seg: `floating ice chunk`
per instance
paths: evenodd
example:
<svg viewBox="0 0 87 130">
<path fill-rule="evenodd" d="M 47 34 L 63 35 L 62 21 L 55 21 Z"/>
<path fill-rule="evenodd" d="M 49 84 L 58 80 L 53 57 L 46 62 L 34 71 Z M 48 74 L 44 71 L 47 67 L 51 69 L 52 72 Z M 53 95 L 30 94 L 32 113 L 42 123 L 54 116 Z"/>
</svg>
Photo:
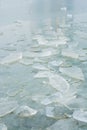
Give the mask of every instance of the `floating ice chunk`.
<svg viewBox="0 0 87 130">
<path fill-rule="evenodd" d="M 67 23 L 69 24 L 63 24 L 59 25 L 59 27 L 64 28 L 70 28 L 71 26 L 71 24 Z"/>
<path fill-rule="evenodd" d="M 53 117 L 51 118 L 55 117 L 54 113 L 53 109 L 54 111 L 54 107 L 46 107 L 46 116 L 49 117 Z"/>
<path fill-rule="evenodd" d="M 48 49 L 44 50 L 43 51 L 38 53 L 39 52 L 31 52 L 25 51 L 27 52 L 23 52 L 23 57 L 30 58 L 34 58 L 39 57 L 43 58 L 41 57 L 48 57 L 52 55 L 56 54 L 55 50 L 51 49 L 50 50 Z"/>
<path fill-rule="evenodd" d="M 65 113 L 69 111 L 70 110 L 68 110 L 65 108 L 59 105 L 55 105 L 54 107 L 50 106 L 45 107 L 45 113 L 47 117 L 57 119 L 63 119 L 65 117 Z"/>
<path fill-rule="evenodd" d="M 43 39 L 43 36 L 38 34 L 39 35 L 35 35 L 32 39 L 34 40 Z"/>
<path fill-rule="evenodd" d="M 86 50 L 78 50 L 79 58 L 80 61 L 86 61 L 87 59 L 87 54 Z"/>
<path fill-rule="evenodd" d="M 23 57 L 26 58 L 33 58 L 38 57 L 38 53 L 34 52 L 25 51 L 27 52 L 23 52 Z"/>
<path fill-rule="evenodd" d="M 50 72 L 48 71 L 40 71 L 33 77 L 36 78 L 48 78 L 50 74 Z"/>
<path fill-rule="evenodd" d="M 32 67 L 35 69 L 40 70 L 48 70 L 48 68 L 43 65 L 42 65 L 38 63 L 36 65 L 35 63 Z"/>
<path fill-rule="evenodd" d="M 19 94 L 22 90 L 23 89 L 18 88 L 20 89 L 16 88 L 13 87 L 11 88 L 7 91 L 7 95 L 10 97 L 14 97 Z"/>
<path fill-rule="evenodd" d="M 63 95 L 59 92 L 56 93 L 51 95 L 41 101 L 41 104 L 46 105 L 48 105 L 57 101 L 61 99 Z"/>
<path fill-rule="evenodd" d="M 38 57 L 34 58 L 34 62 L 37 63 L 47 63 L 47 61 L 39 58 L 40 57 L 36 58 Z"/>
<path fill-rule="evenodd" d="M 61 92 L 67 92 L 68 91 L 70 86 L 68 82 L 62 77 L 59 75 L 55 74 L 51 74 L 49 77 L 49 83 L 52 87 Z"/>
<path fill-rule="evenodd" d="M 30 108 L 32 107 L 26 106 L 21 106 L 17 109 L 16 114 L 17 116 L 18 114 L 18 116 L 23 118 L 24 117 L 29 117 L 33 116 L 37 114 L 37 110 Z"/>
<path fill-rule="evenodd" d="M 58 46 L 67 44 L 66 39 L 61 38 L 63 39 L 52 40 L 54 41 L 49 41 L 44 38 L 41 36 L 40 35 L 37 39 L 37 40 L 39 44 L 40 45 L 50 47 L 58 47 Z"/>
<path fill-rule="evenodd" d="M 56 40 L 50 41 L 45 45 L 48 47 L 55 47 L 53 48 L 58 47 L 62 45 L 66 45 L 67 44 L 66 40 L 58 39 L 60 40 Z"/>
<path fill-rule="evenodd" d="M 48 66 L 52 66 L 57 67 L 61 65 L 62 63 L 63 65 L 63 61 L 59 60 L 61 61 L 57 61 L 56 60 L 49 62 Z"/>
<path fill-rule="evenodd" d="M 63 119 L 59 120 L 48 128 L 45 130 L 78 130 L 78 127 L 77 122 L 73 121 L 75 120 L 69 119 Z"/>
<path fill-rule="evenodd" d="M 22 53 L 13 53 L 9 55 L 2 59 L 0 63 L 3 64 L 10 64 L 18 61 L 22 59 Z"/>
<path fill-rule="evenodd" d="M 0 130 L 7 130 L 7 126 L 3 123 L 0 123 Z"/>
<path fill-rule="evenodd" d="M 87 123 L 87 111 L 79 110 L 75 110 L 73 113 L 73 118 L 79 121 Z"/>
<path fill-rule="evenodd" d="M 39 38 L 38 41 L 39 45 L 45 45 L 49 42 L 47 40 L 43 38 Z"/>
<path fill-rule="evenodd" d="M 68 90 L 68 92 L 61 94 L 63 95 L 59 98 L 61 99 L 55 100 L 57 101 L 63 105 L 68 108 L 67 105 L 73 101 L 75 98 L 76 100 L 76 92 L 71 92 L 73 91 Z"/>
<path fill-rule="evenodd" d="M 48 41 L 41 35 L 35 35 L 37 36 L 33 37 L 33 40 L 37 40 L 37 41 L 39 45 L 43 45 L 47 44 Z"/>
<path fill-rule="evenodd" d="M 39 52 L 39 57 L 48 57 L 53 55 L 52 51 L 48 50 L 49 51 L 44 51 L 40 53 Z"/>
<path fill-rule="evenodd" d="M 68 57 L 81 60 L 82 59 L 86 58 L 86 52 L 82 50 L 75 50 L 71 48 L 67 49 L 62 50 L 62 56 Z"/>
<path fill-rule="evenodd" d="M 34 96 L 31 96 L 32 101 L 39 102 L 40 104 L 41 101 L 44 97 L 45 96 L 41 94 L 41 95 L 36 94 L 36 96 L 34 93 Z"/>
<path fill-rule="evenodd" d="M 15 110 L 18 106 L 17 102 L 16 101 L 2 100 L 0 102 L 0 117 L 2 117 L 8 114 L 9 114 Z"/>
<path fill-rule="evenodd" d="M 74 51 L 70 49 L 64 49 L 66 50 L 62 50 L 62 56 L 68 57 L 72 58 L 77 59 L 79 58 L 79 54 Z"/>
<path fill-rule="evenodd" d="M 59 71 L 65 75 L 70 76 L 68 77 L 74 78 L 80 80 L 84 80 L 84 76 L 82 71 L 79 67 L 73 66 L 72 67 L 64 68 L 60 67 L 59 70 Z"/>
<path fill-rule="evenodd" d="M 28 66 L 28 65 L 32 65 L 33 64 L 33 60 L 30 60 L 26 58 L 27 59 L 23 59 L 19 61 L 21 64 Z"/>
<path fill-rule="evenodd" d="M 41 104 L 45 105 L 49 105 L 49 104 L 53 103 L 53 100 L 50 99 L 50 97 L 46 98 L 45 99 L 41 101 Z"/>
<path fill-rule="evenodd" d="M 62 45 L 68 44 L 67 43 L 65 39 L 61 39 L 53 41 L 53 44 L 57 46 Z"/>
<path fill-rule="evenodd" d="M 68 104 L 74 99 L 76 98 L 76 97 L 75 93 L 73 93 L 70 91 L 66 92 L 68 93 L 63 93 L 57 92 L 49 96 L 41 101 L 41 104 L 46 105 L 52 104 L 53 103 L 57 103 L 66 107 L 69 108 L 67 105 Z"/>
</svg>

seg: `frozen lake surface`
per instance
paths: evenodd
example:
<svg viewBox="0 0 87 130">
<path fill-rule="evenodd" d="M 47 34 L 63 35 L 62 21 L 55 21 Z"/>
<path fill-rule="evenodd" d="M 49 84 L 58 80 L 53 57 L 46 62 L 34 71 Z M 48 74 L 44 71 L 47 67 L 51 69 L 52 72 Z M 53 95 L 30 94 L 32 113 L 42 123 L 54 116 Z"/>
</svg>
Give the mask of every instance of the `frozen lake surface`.
<svg viewBox="0 0 87 130">
<path fill-rule="evenodd" d="M 80 0 L 44 0 L 6 0 L 0 0 L 0 130 L 71 130 L 86 130 L 87 128 L 87 71 L 87 7 L 87 1 L 83 0 L 83 2 Z"/>
</svg>

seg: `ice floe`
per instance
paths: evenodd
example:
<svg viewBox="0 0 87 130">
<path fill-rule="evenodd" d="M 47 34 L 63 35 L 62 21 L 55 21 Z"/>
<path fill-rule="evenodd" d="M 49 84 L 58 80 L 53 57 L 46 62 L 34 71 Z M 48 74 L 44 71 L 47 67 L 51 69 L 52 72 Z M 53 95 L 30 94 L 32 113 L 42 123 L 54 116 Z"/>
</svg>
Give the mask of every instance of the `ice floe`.
<svg viewBox="0 0 87 130">
<path fill-rule="evenodd" d="M 61 120 L 60 120 L 55 123 L 46 129 L 47 130 L 58 130 L 56 129 L 63 130 L 71 130 L 69 129 L 74 130 L 78 130 L 78 127 L 75 121 L 71 119 L 63 119 Z"/>
<path fill-rule="evenodd" d="M 77 121 L 81 121 L 82 122 L 87 123 L 87 111 L 81 110 L 75 110 L 73 113 L 73 118 L 77 120 Z"/>
<path fill-rule="evenodd" d="M 32 67 L 35 69 L 40 70 L 44 70 L 45 71 L 49 69 L 43 65 L 42 65 L 38 63 L 36 65 L 35 63 Z"/>
<path fill-rule="evenodd" d="M 49 83 L 52 87 L 61 92 L 67 92 L 68 91 L 70 86 L 68 82 L 61 76 L 57 74 L 55 74 L 51 75 L 53 74 L 49 75 Z"/>
<path fill-rule="evenodd" d="M 2 117 L 6 116 L 6 115 L 11 113 L 18 107 L 18 103 L 16 101 L 12 101 L 5 99 L 1 99 L 0 102 L 0 117 Z"/>
<path fill-rule="evenodd" d="M 37 114 L 37 110 L 34 109 L 28 106 L 20 106 L 16 111 L 16 115 L 23 118 L 28 117 L 29 117 L 33 116 Z"/>
<path fill-rule="evenodd" d="M 80 80 L 85 80 L 84 75 L 81 69 L 82 68 L 80 68 L 76 66 L 71 66 L 73 67 L 63 68 L 65 67 L 60 67 L 59 70 L 61 73 L 70 77 L 73 78 Z"/>
<path fill-rule="evenodd" d="M 10 54 L 2 59 L 0 62 L 0 64 L 11 64 L 18 61 L 22 59 L 22 53 L 13 53 L 11 54 Z"/>
</svg>

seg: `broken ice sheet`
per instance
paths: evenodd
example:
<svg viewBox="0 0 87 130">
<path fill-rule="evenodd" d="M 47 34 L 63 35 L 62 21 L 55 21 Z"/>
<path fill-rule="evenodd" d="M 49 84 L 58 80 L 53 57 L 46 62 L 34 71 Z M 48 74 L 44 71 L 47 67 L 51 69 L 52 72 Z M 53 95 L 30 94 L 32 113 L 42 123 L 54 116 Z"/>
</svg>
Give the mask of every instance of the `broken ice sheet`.
<svg viewBox="0 0 87 130">
<path fill-rule="evenodd" d="M 50 75 L 49 76 L 49 83 L 52 87 L 61 92 L 64 93 L 68 91 L 70 86 L 68 82 L 61 76 L 57 74 L 52 74 Z"/>
<path fill-rule="evenodd" d="M 13 53 L 11 54 L 10 54 L 2 59 L 0 62 L 0 64 L 11 64 L 18 61 L 22 59 L 22 53 Z"/>
<path fill-rule="evenodd" d="M 81 80 L 85 80 L 84 77 L 84 75 L 81 69 L 82 68 L 80 68 L 76 66 L 71 66 L 73 67 L 63 68 L 65 67 L 60 67 L 59 70 L 61 73 L 75 79 Z"/>
<path fill-rule="evenodd" d="M 73 118 L 77 120 L 77 121 L 81 121 L 82 122 L 87 123 L 87 111 L 81 110 L 75 110 L 73 113 Z"/>
<path fill-rule="evenodd" d="M 35 76 L 34 74 L 34 78 L 48 78 L 51 72 L 49 71 L 39 71 Z"/>
<path fill-rule="evenodd" d="M 41 102 L 41 104 L 46 105 L 48 105 L 54 102 L 56 102 L 56 101 L 61 99 L 63 95 L 59 92 L 55 93 L 51 95 L 44 98 Z"/>
<path fill-rule="evenodd" d="M 43 36 L 39 35 L 38 35 L 33 39 L 36 39 L 37 40 L 39 45 L 42 45 L 48 47 L 58 47 L 58 46 L 67 44 L 66 40 L 64 39 L 59 39 L 55 40 L 51 41 L 53 40 L 50 41 L 46 40 Z"/>
<path fill-rule="evenodd" d="M 48 96 L 41 101 L 41 104 L 46 105 L 48 105 L 52 103 L 55 103 L 59 105 L 65 106 L 66 108 L 70 108 L 66 105 L 69 104 L 70 104 L 72 100 L 73 100 L 77 97 L 76 96 L 74 92 L 72 93 L 70 90 L 69 92 L 62 94 L 64 93 L 57 92 L 49 96 Z"/>
<path fill-rule="evenodd" d="M 23 91 L 21 87 L 21 89 L 19 88 L 15 88 L 14 87 L 10 88 L 7 92 L 7 95 L 10 97 L 14 97 L 19 94 Z"/>
<path fill-rule="evenodd" d="M 30 65 L 34 64 L 33 63 L 33 60 L 31 59 L 26 58 L 22 59 L 18 62 L 20 63 L 27 66 Z"/>
<path fill-rule="evenodd" d="M 57 119 L 57 120 L 60 119 L 65 119 L 66 117 L 66 113 L 68 113 L 66 112 L 71 113 L 68 109 L 57 105 L 53 106 L 46 106 L 45 108 L 45 112 L 46 116 L 50 118 Z"/>
<path fill-rule="evenodd" d="M 27 51 L 23 52 L 23 57 L 29 58 L 33 58 L 42 57 L 40 58 L 45 57 L 49 57 L 53 55 L 55 55 L 55 51 L 53 49 L 51 50 L 42 50 L 44 51 L 37 53 L 39 52 L 31 52 Z"/>
<path fill-rule="evenodd" d="M 67 49 L 63 49 L 62 52 L 62 56 L 68 57 L 73 59 L 84 60 L 84 59 L 87 60 L 86 56 L 87 57 L 86 55 L 86 51 L 85 51 L 81 49 L 77 50 L 77 48 L 73 48 L 73 50 L 71 47 Z"/>
<path fill-rule="evenodd" d="M 39 45 L 45 45 L 49 42 L 43 37 L 38 37 L 38 39 L 37 40 Z"/>
<path fill-rule="evenodd" d="M 67 44 L 66 40 L 65 40 L 59 39 L 61 40 L 54 40 L 48 43 L 51 44 L 48 46 L 53 46 L 54 44 L 54 47 L 59 47 L 61 44 L 63 46 Z"/>
<path fill-rule="evenodd" d="M 46 116 L 49 117 L 53 117 L 54 119 L 55 116 L 53 111 L 54 109 L 54 107 L 46 107 Z"/>
<path fill-rule="evenodd" d="M 38 57 L 51 57 L 51 56 L 56 54 L 55 51 L 49 50 L 45 50 L 44 52 L 44 50 L 40 53 L 39 53 Z"/>
<path fill-rule="evenodd" d="M 33 116 L 37 114 L 37 110 L 34 109 L 30 107 L 25 105 L 26 106 L 21 106 L 18 108 L 17 109 L 15 112 L 17 116 L 24 118 L 22 117 L 26 118 L 24 117 L 29 117 Z"/>
<path fill-rule="evenodd" d="M 35 95 L 35 94 L 31 96 L 32 101 L 34 101 L 38 103 L 39 101 L 39 104 L 42 100 L 43 98 L 44 100 L 45 95 L 40 94 L 38 95 L 39 94 Z"/>
<path fill-rule="evenodd" d="M 44 35 L 37 34 L 39 35 L 34 35 L 32 39 L 35 40 L 39 40 L 40 38 L 40 40 L 45 38 L 42 36 Z"/>
<path fill-rule="evenodd" d="M 43 65 L 39 63 L 36 63 L 38 64 L 34 64 L 32 67 L 35 69 L 40 70 L 45 70 L 45 71 L 49 69 Z"/>
<path fill-rule="evenodd" d="M 45 46 L 49 47 L 53 47 L 54 48 L 62 46 L 67 45 L 67 42 L 65 40 L 57 39 L 59 40 L 48 41 L 48 42 Z"/>
<path fill-rule="evenodd" d="M 39 54 L 35 52 L 26 51 L 24 52 L 23 53 L 23 58 L 34 58 L 38 57 Z"/>
<path fill-rule="evenodd" d="M 56 61 L 58 60 L 52 60 L 54 61 L 50 61 L 48 64 L 48 66 L 52 66 L 57 67 L 62 66 L 60 65 L 64 62 L 61 60 Z"/>
<path fill-rule="evenodd" d="M 62 52 L 62 56 L 68 57 L 76 59 L 80 58 L 79 57 L 79 55 L 74 51 L 70 49 L 63 49 Z"/>
<path fill-rule="evenodd" d="M 61 120 L 60 120 L 55 123 L 45 130 L 78 130 L 78 126 L 76 122 L 72 119 L 63 119 Z"/>
<path fill-rule="evenodd" d="M 0 117 L 4 117 L 5 115 L 9 114 L 15 110 L 18 106 L 18 105 L 16 101 L 12 101 L 5 98 L 4 100 L 4 98 L 0 100 Z"/>
</svg>

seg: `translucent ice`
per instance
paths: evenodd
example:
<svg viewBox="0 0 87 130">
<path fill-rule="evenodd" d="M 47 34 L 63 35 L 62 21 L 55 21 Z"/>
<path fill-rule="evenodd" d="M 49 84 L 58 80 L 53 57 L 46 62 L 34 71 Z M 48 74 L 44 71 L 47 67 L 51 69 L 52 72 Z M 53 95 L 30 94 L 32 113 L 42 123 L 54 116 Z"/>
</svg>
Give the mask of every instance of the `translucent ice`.
<svg viewBox="0 0 87 130">
<path fill-rule="evenodd" d="M 13 53 L 3 58 L 0 63 L 3 64 L 9 64 L 19 61 L 21 58 L 22 60 L 22 53 Z"/>
<path fill-rule="evenodd" d="M 54 107 L 46 107 L 46 116 L 49 117 L 55 117 L 54 114 L 53 109 L 54 111 Z"/>
<path fill-rule="evenodd" d="M 48 70 L 48 68 L 41 64 L 37 63 L 38 64 L 34 64 L 32 67 L 35 69 L 40 70 Z"/>
<path fill-rule="evenodd" d="M 24 65 L 29 66 L 27 65 L 32 65 L 33 64 L 33 60 L 31 59 L 25 58 L 19 61 L 19 62 Z"/>
<path fill-rule="evenodd" d="M 63 61 L 61 60 L 55 61 L 57 60 L 54 60 L 50 62 L 49 61 L 48 66 L 52 66 L 57 67 L 62 65 Z"/>
<path fill-rule="evenodd" d="M 82 60 L 83 59 L 84 61 L 84 57 L 86 60 L 87 55 L 86 57 L 86 52 L 80 49 L 81 50 L 76 50 L 76 48 L 74 48 L 72 49 L 71 47 L 67 49 L 63 49 L 61 54 L 63 55 L 61 56 L 69 57 L 70 58 Z"/>
<path fill-rule="evenodd" d="M 46 129 L 49 130 L 78 130 L 78 127 L 75 121 L 71 119 L 63 119 L 58 121 L 48 128 Z"/>
<path fill-rule="evenodd" d="M 68 77 L 74 78 L 80 80 L 84 80 L 84 76 L 82 71 L 79 67 L 73 66 L 72 67 L 64 68 L 60 67 L 59 70 L 59 71 L 65 75 L 70 76 Z"/>
<path fill-rule="evenodd" d="M 17 115 L 20 117 L 29 117 L 34 116 L 37 112 L 37 110 L 30 108 L 32 107 L 26 106 L 20 106 L 16 112 L 16 116 Z"/>
<path fill-rule="evenodd" d="M 62 50 L 62 54 L 63 56 L 72 58 L 77 59 L 79 58 L 79 54 L 74 51 L 69 49 L 64 49 L 66 50 Z"/>
<path fill-rule="evenodd" d="M 70 86 L 69 84 L 64 78 L 57 74 L 51 74 L 49 77 L 49 83 L 52 87 L 61 92 L 67 92 Z"/>
<path fill-rule="evenodd" d="M 57 101 L 61 99 L 63 95 L 61 93 L 57 92 L 57 93 L 51 95 L 42 100 L 41 103 L 44 105 L 48 105 Z"/>
<path fill-rule="evenodd" d="M 79 121 L 87 123 L 87 111 L 79 110 L 75 110 L 73 113 L 73 118 Z"/>
<path fill-rule="evenodd" d="M 48 78 L 50 74 L 50 72 L 48 71 L 40 71 L 33 77 L 36 78 Z"/>
<path fill-rule="evenodd" d="M 41 104 L 46 105 L 48 105 L 54 103 L 64 106 L 68 108 L 67 104 L 69 104 L 72 100 L 76 98 L 75 93 L 73 93 L 69 91 L 67 93 L 63 93 L 57 92 L 47 97 L 41 101 Z"/>
<path fill-rule="evenodd" d="M 15 101 L 10 101 L 5 99 L 4 101 L 4 99 L 0 101 L 0 117 L 2 117 L 8 114 L 9 114 L 15 110 L 18 106 L 17 102 Z"/>
</svg>

